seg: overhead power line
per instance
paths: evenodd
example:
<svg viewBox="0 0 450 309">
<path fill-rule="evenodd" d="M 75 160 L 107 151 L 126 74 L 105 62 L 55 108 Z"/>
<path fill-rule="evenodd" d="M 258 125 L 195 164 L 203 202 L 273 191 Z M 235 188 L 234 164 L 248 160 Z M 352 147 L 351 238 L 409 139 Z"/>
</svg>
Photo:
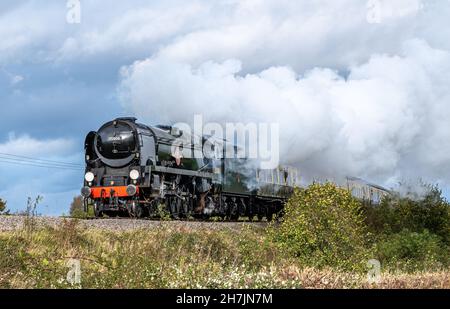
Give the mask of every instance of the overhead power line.
<svg viewBox="0 0 450 309">
<path fill-rule="evenodd" d="M 42 162 L 55 164 L 72 166 L 83 167 L 83 165 L 81 164 L 65 162 L 52 160 L 43 159 L 30 157 L 26 156 L 18 155 L 7 153 L 1 153 L 0 151 L 0 156 L 5 156 L 13 158 L 17 158 L 24 159 L 32 161 L 38 161 Z"/>
<path fill-rule="evenodd" d="M 35 167 L 43 168 L 60 169 L 65 170 L 69 170 L 80 171 L 84 169 L 80 168 L 77 168 L 63 167 L 48 165 L 42 165 L 26 163 L 25 162 L 5 161 L 1 159 L 0 158 L 0 163 L 11 164 L 19 165 L 23 166 L 23 165 Z"/>
<path fill-rule="evenodd" d="M 69 170 L 84 170 L 84 166 L 80 164 L 58 161 L 42 159 L 24 156 L 11 154 L 7 153 L 0 153 L 0 163 L 23 165 L 36 167 L 43 168 L 62 169 Z"/>
</svg>

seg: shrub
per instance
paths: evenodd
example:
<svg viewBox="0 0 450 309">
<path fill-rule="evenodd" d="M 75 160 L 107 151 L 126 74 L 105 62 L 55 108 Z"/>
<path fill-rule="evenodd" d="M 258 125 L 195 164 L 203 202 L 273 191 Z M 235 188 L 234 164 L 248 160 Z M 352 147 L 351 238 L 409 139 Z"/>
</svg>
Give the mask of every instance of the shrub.
<svg viewBox="0 0 450 309">
<path fill-rule="evenodd" d="M 383 267 L 392 270 L 397 270 L 410 272 L 428 270 L 437 270 L 449 266 L 449 259 L 446 251 L 449 248 L 444 245 L 439 237 L 426 230 L 419 233 L 404 229 L 398 233 L 384 236 L 382 240 L 377 243 L 376 248 L 377 256 Z"/>
<path fill-rule="evenodd" d="M 399 233 L 405 229 L 414 232 L 420 233 L 427 229 L 430 233 L 438 235 L 446 244 L 450 244 L 450 208 L 449 204 L 444 198 L 441 191 L 438 187 L 427 185 L 427 192 L 424 197 L 415 199 L 408 197 L 403 197 L 397 194 L 390 195 L 384 198 L 379 206 L 375 207 L 367 206 L 367 222 L 372 231 L 379 234 Z"/>
<path fill-rule="evenodd" d="M 270 233 L 275 241 L 285 250 L 304 264 L 318 267 L 333 266 L 344 269 L 361 269 L 368 259 L 368 255 L 365 247 L 368 237 L 362 214 L 362 206 L 360 202 L 351 196 L 349 191 L 338 187 L 331 183 L 320 184 L 316 183 L 311 185 L 306 189 L 296 189 L 286 206 L 285 214 L 279 227 L 271 227 Z"/>
<path fill-rule="evenodd" d="M 83 197 L 81 196 L 76 196 L 75 198 L 74 196 L 72 203 L 71 202 L 69 213 L 70 213 L 70 217 L 81 219 L 89 218 L 90 217 L 94 217 L 94 210 L 92 205 L 88 205 L 87 210 L 87 212 L 85 212 L 84 207 Z"/>
<path fill-rule="evenodd" d="M 7 209 L 7 202 L 0 198 L 0 215 L 3 214 L 9 214 L 9 211 Z"/>
<path fill-rule="evenodd" d="M 84 210 L 83 199 L 81 196 L 78 196 L 74 197 L 72 202 L 70 206 L 70 210 L 69 212 L 71 217 L 79 218 L 84 216 Z"/>
</svg>

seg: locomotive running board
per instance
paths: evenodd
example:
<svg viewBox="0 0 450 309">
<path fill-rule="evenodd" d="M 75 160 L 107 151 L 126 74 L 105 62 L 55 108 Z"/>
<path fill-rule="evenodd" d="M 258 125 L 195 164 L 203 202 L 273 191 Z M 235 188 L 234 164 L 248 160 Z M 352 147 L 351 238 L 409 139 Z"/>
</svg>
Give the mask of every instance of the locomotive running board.
<svg viewBox="0 0 450 309">
<path fill-rule="evenodd" d="M 151 166 L 151 171 L 154 172 L 160 172 L 164 173 L 177 174 L 187 176 L 191 176 L 204 178 L 208 178 L 214 180 L 218 178 L 216 174 L 212 173 L 204 172 L 193 171 L 189 170 L 179 169 L 167 167 L 159 166 Z M 147 166 L 146 169 L 148 168 Z"/>
</svg>

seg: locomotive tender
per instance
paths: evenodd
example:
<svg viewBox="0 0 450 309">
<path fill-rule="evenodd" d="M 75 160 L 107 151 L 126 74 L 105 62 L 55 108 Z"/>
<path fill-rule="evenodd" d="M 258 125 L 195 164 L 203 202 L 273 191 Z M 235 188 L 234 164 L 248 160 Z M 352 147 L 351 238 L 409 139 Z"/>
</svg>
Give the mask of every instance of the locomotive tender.
<svg viewBox="0 0 450 309">
<path fill-rule="evenodd" d="M 85 138 L 85 157 L 86 165 L 84 185 L 81 191 L 84 198 L 86 211 L 88 204 L 93 204 L 95 217 L 124 215 L 141 218 L 146 217 L 157 217 L 169 213 L 174 219 L 191 217 L 204 218 L 215 216 L 230 220 L 236 220 L 241 216 L 253 217 L 272 219 L 274 215 L 281 213 L 285 203 L 292 193 L 298 177 L 296 168 L 281 167 L 271 170 L 261 170 L 247 158 L 226 158 L 224 153 L 216 156 L 187 156 L 182 154 L 203 151 L 203 144 L 212 140 L 202 136 L 200 145 L 194 142 L 174 147 L 177 139 L 182 133 L 179 129 L 168 126 L 149 126 L 136 122 L 136 117 L 119 118 L 106 123 L 96 132 L 92 131 Z M 219 143 L 227 142 L 216 140 L 217 145 L 212 145 L 212 149 L 223 149 Z"/>
</svg>

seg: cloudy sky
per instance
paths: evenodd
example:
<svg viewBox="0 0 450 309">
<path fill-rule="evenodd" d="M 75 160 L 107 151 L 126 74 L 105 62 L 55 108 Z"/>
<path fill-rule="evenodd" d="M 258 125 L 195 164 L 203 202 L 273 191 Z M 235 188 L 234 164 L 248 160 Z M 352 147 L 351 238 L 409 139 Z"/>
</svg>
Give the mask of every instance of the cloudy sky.
<svg viewBox="0 0 450 309">
<path fill-rule="evenodd" d="M 255 0 L 189 1 L 122 1 L 118 2 L 81 0 L 79 21 L 76 8 L 79 1 L 15 1 L 0 2 L 0 152 L 55 161 L 83 164 L 83 141 L 86 133 L 97 128 L 104 122 L 118 116 L 132 115 L 149 124 L 191 121 L 194 113 L 200 113 L 209 121 L 253 121 L 278 122 L 280 126 L 281 155 L 285 162 L 299 166 L 304 174 L 313 177 L 359 176 L 387 186 L 393 186 L 400 180 L 421 178 L 441 185 L 447 192 L 450 185 L 450 101 L 450 2 L 446 0 L 407 0 L 261 1 Z M 76 168 L 53 169 L 11 164 L 0 155 L 0 194 L 13 210 L 24 209 L 28 196 L 44 195 L 39 211 L 48 214 L 67 212 L 71 199 L 79 192 L 83 172 Z"/>
</svg>

